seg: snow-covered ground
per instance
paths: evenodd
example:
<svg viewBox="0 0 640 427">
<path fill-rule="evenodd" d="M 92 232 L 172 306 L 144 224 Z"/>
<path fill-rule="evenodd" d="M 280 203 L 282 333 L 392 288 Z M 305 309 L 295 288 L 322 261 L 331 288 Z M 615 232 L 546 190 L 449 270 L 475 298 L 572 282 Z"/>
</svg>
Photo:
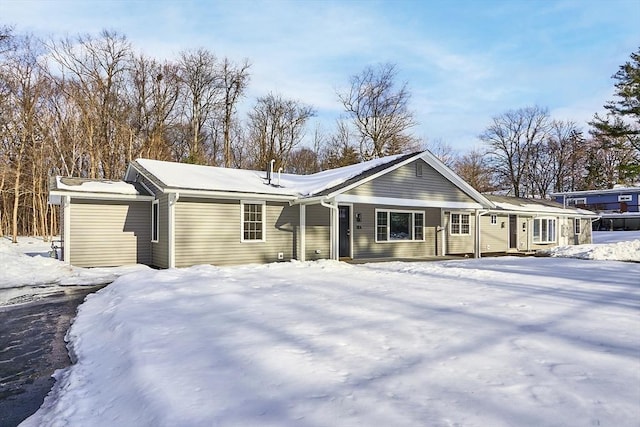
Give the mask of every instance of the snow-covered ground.
<svg viewBox="0 0 640 427">
<path fill-rule="evenodd" d="M 612 232 L 594 232 L 593 240 L 594 244 L 581 245 L 559 246 L 543 252 L 546 255 L 553 257 L 605 260 L 612 260 L 640 262 L 640 231 L 614 231 Z"/>
<path fill-rule="evenodd" d="M 34 297 L 43 296 L 59 291 L 62 286 L 107 284 L 111 282 L 121 275 L 136 271 L 150 270 L 149 267 L 138 265 L 114 268 L 95 268 L 91 269 L 74 267 L 50 257 L 51 243 L 40 238 L 26 237 L 20 237 L 17 244 L 12 244 L 10 238 L 0 236 L 0 306 L 17 301 L 28 301 Z"/>
<path fill-rule="evenodd" d="M 78 363 L 56 373 L 57 383 L 40 410 L 21 425 L 26 426 L 398 426 L 640 426 L 640 264 L 595 260 L 503 257 L 426 263 L 379 263 L 354 266 L 336 262 L 294 262 L 221 268 L 206 266 L 160 271 L 146 269 L 122 276 L 112 284 L 87 298 L 68 334 L 69 348 Z M 52 260 L 39 258 L 23 271 L 53 270 L 60 283 L 65 281 Z M 8 268 L 23 268 L 12 263 L 7 255 Z M 630 241 L 627 252 L 635 251 Z"/>
</svg>

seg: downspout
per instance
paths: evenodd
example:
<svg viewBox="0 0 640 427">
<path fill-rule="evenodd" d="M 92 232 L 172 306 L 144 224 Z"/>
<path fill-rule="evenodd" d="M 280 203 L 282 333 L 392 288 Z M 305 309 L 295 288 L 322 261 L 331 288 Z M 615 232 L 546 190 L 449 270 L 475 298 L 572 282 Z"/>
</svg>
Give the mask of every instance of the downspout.
<svg viewBox="0 0 640 427">
<path fill-rule="evenodd" d="M 169 211 L 168 220 L 168 258 L 168 268 L 175 268 L 175 205 L 179 199 L 179 193 L 170 193 L 168 196 Z"/>
<path fill-rule="evenodd" d="M 332 211 L 330 218 L 330 259 L 339 260 L 338 236 L 337 238 L 338 230 L 338 207 L 325 201 L 327 199 L 321 199 L 320 202 L 321 206 L 328 208 Z"/>
<path fill-rule="evenodd" d="M 61 209 L 63 209 L 63 235 L 61 236 L 62 242 L 62 250 L 63 248 L 62 258 L 65 263 L 70 264 L 71 259 L 70 255 L 71 245 L 70 237 L 71 223 L 71 209 L 70 196 L 62 196 L 62 204 Z"/>
</svg>

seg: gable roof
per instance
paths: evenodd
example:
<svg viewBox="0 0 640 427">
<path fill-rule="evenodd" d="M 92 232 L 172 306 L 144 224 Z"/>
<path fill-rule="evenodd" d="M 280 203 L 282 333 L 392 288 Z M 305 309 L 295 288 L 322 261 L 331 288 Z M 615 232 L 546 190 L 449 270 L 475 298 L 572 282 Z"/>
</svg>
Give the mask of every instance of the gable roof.
<svg viewBox="0 0 640 427">
<path fill-rule="evenodd" d="M 417 159 L 421 159 L 472 198 L 484 206 L 493 206 L 491 202 L 465 182 L 428 151 L 390 156 L 307 175 L 285 174 L 274 173 L 269 184 L 266 171 L 244 170 L 143 159 L 138 159 L 130 165 L 126 175 L 127 179 L 132 180 L 132 168 L 144 175 L 165 192 L 227 193 L 263 195 L 294 200 L 301 199 L 333 197 L 354 187 L 396 169 Z"/>
</svg>

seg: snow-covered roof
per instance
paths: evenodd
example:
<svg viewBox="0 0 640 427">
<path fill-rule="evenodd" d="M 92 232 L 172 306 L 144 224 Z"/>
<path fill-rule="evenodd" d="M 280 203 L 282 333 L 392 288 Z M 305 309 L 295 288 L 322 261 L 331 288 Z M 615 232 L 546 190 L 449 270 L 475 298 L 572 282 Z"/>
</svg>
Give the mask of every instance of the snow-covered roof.
<svg viewBox="0 0 640 427">
<path fill-rule="evenodd" d="M 166 188 L 206 191 L 216 191 L 263 194 L 296 197 L 309 197 L 339 186 L 356 177 L 364 177 L 369 172 L 396 164 L 400 161 L 419 156 L 419 154 L 389 156 L 339 168 L 324 171 L 308 175 L 284 174 L 274 173 L 269 184 L 266 171 L 245 170 L 170 162 L 147 159 L 137 159 L 136 163 L 155 178 Z"/>
<path fill-rule="evenodd" d="M 541 199 L 529 199 L 506 196 L 490 195 L 484 195 L 494 203 L 499 210 L 518 212 L 537 213 L 564 214 L 594 216 L 598 216 L 590 211 L 583 209 L 571 207 L 565 207 L 561 204 L 553 201 Z"/>
<path fill-rule="evenodd" d="M 66 192 L 89 193 L 97 193 L 119 195 L 127 195 L 136 196 L 141 195 L 145 196 L 149 194 L 142 188 L 135 184 L 122 181 L 117 181 L 100 179 L 78 178 L 56 176 L 54 181 L 51 184 L 51 191 Z"/>
</svg>

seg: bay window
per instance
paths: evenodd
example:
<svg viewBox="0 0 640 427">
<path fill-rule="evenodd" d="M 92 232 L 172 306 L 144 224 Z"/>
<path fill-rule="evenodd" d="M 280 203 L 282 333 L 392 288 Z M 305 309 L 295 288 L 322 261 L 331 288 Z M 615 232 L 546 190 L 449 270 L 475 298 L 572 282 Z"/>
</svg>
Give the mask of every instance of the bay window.
<svg viewBox="0 0 640 427">
<path fill-rule="evenodd" d="M 552 243 L 556 242 L 556 219 L 552 218 L 535 218 L 533 225 L 533 243 Z"/>
</svg>

